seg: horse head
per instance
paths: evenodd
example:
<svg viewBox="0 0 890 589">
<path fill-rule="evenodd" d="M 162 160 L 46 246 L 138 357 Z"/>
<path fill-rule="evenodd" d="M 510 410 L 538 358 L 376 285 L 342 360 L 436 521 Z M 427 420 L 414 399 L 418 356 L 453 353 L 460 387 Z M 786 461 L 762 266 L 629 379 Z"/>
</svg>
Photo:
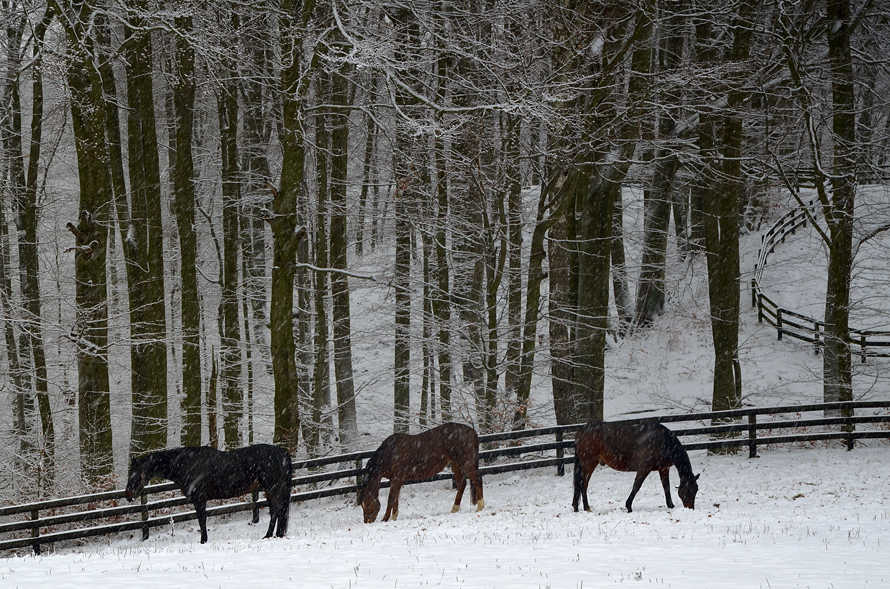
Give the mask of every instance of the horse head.
<svg viewBox="0 0 890 589">
<path fill-rule="evenodd" d="M 145 470 L 138 463 L 137 459 L 134 458 L 131 463 L 126 489 L 126 497 L 131 503 L 135 498 L 135 497 L 141 494 L 146 484 L 145 477 Z"/>
<path fill-rule="evenodd" d="M 698 491 L 697 479 L 699 478 L 700 474 L 682 479 L 678 488 L 678 494 L 685 508 L 694 509 L 695 498 Z"/>
<path fill-rule="evenodd" d="M 367 482 L 362 487 L 359 498 L 359 502 L 363 510 L 364 523 L 373 523 L 376 519 L 379 513 L 381 506 L 378 495 L 377 493 L 373 492 L 372 485 L 367 484 Z"/>
</svg>

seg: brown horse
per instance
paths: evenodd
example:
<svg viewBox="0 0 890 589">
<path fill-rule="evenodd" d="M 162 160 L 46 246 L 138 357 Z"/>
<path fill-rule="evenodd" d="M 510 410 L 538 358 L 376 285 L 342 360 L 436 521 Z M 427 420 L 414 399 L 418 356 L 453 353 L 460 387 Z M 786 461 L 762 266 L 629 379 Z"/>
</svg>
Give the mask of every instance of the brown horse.
<svg viewBox="0 0 890 589">
<path fill-rule="evenodd" d="M 379 492 L 382 478 L 388 478 L 391 484 L 386 511 L 382 521 L 397 520 L 399 508 L 399 495 L 402 484 L 409 480 L 421 480 L 434 476 L 450 464 L 457 484 L 457 493 L 452 512 L 458 512 L 468 479 L 471 486 L 471 501 L 480 511 L 484 505 L 482 482 L 478 469 L 479 439 L 474 429 L 466 425 L 455 423 L 446 423 L 419 434 L 412 435 L 397 433 L 386 438 L 367 463 L 359 496 L 365 523 L 374 523 L 380 510 Z"/>
<path fill-rule="evenodd" d="M 693 509 L 696 494 L 698 490 L 697 480 L 700 475 L 694 475 L 687 453 L 675 434 L 659 423 L 647 423 L 643 424 L 597 422 L 584 425 L 576 433 L 575 448 L 573 509 L 578 512 L 579 494 L 583 497 L 584 511 L 590 511 L 587 494 L 587 489 L 590 478 L 597 465 L 603 464 L 620 471 L 636 471 L 636 475 L 631 493 L 626 502 L 627 511 L 631 513 L 633 499 L 650 472 L 658 471 L 664 488 L 667 508 L 674 508 L 669 485 L 669 468 L 676 465 L 680 478 L 679 495 L 685 507 Z"/>
</svg>

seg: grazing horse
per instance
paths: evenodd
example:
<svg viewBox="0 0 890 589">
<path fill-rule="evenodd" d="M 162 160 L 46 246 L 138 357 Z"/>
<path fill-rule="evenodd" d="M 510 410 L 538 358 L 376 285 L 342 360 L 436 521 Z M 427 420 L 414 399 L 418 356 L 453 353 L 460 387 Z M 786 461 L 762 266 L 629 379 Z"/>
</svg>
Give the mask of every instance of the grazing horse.
<svg viewBox="0 0 890 589">
<path fill-rule="evenodd" d="M 642 424 L 606 422 L 594 422 L 582 426 L 575 435 L 574 483 L 573 508 L 578 511 L 579 494 L 583 497 L 584 511 L 590 511 L 587 494 L 588 483 L 596 466 L 603 464 L 620 471 L 636 471 L 636 475 L 631 493 L 626 502 L 627 511 L 631 513 L 633 499 L 650 472 L 658 471 L 664 488 L 667 508 L 674 508 L 669 485 L 669 468 L 676 465 L 680 478 L 678 493 L 685 507 L 694 510 L 694 501 L 698 489 L 697 480 L 700 475 L 694 475 L 687 453 L 675 434 L 659 423 L 646 423 Z"/>
<path fill-rule="evenodd" d="M 474 429 L 466 425 L 455 423 L 446 423 L 416 435 L 397 433 L 386 438 L 367 463 L 359 496 L 365 523 L 374 523 L 380 510 L 379 492 L 382 478 L 388 478 L 391 484 L 386 511 L 382 521 L 397 520 L 399 508 L 399 495 L 402 484 L 408 480 L 421 480 L 434 476 L 450 464 L 457 484 L 457 493 L 451 513 L 458 512 L 468 478 L 471 486 L 471 501 L 480 511 L 484 505 L 482 482 L 478 468 L 479 438 Z"/>
<path fill-rule="evenodd" d="M 271 520 L 265 538 L 271 537 L 277 524 L 277 536 L 282 537 L 286 534 L 289 514 L 292 468 L 291 458 L 288 450 L 272 445 L 258 444 L 229 451 L 222 451 L 209 447 L 186 447 L 160 451 L 135 459 L 131 463 L 126 490 L 127 499 L 132 502 L 152 477 L 160 477 L 168 479 L 176 483 L 187 498 L 194 504 L 200 527 L 202 544 L 207 542 L 206 513 L 207 500 L 237 497 L 260 488 L 264 491 L 269 507 Z"/>
</svg>

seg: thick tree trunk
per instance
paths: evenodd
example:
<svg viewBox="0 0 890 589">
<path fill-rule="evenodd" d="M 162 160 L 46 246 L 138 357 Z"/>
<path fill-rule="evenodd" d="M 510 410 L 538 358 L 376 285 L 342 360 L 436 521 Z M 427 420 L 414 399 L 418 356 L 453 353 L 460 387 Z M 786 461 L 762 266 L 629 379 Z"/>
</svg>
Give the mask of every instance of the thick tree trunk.
<svg viewBox="0 0 890 589">
<path fill-rule="evenodd" d="M 738 352 L 739 315 L 740 311 L 739 208 L 740 195 L 744 188 L 741 166 L 743 131 L 742 118 L 736 112 L 746 97 L 741 90 L 731 89 L 727 99 L 728 113 L 723 122 L 722 151 L 722 180 L 704 202 L 705 222 L 705 247 L 707 254 L 712 331 L 715 353 L 715 363 L 712 402 L 712 409 L 716 411 L 738 408 L 741 403 L 741 373 Z M 730 59 L 737 63 L 743 62 L 749 55 L 753 29 L 752 17 L 753 1 L 746 1 L 741 4 L 733 24 L 733 46 Z M 708 129 L 706 125 L 703 148 L 709 152 Z"/>
<path fill-rule="evenodd" d="M 66 38 L 72 51 L 67 76 L 71 97 L 72 128 L 74 133 L 80 192 L 79 209 L 81 213 L 77 223 L 69 223 L 68 228 L 76 238 L 75 269 L 77 320 L 72 330 L 77 345 L 78 381 L 78 409 L 82 476 L 89 486 L 101 484 L 113 471 L 112 434 L 109 396 L 106 255 L 108 239 L 108 212 L 113 198 L 107 165 L 108 158 L 104 127 L 102 85 L 93 58 L 93 45 L 85 34 L 86 22 L 68 6 L 54 1 L 54 7 L 65 27 Z"/>
<path fill-rule="evenodd" d="M 130 186 L 129 215 L 118 220 L 127 227 L 121 229 L 127 260 L 128 291 L 130 304 L 132 412 L 130 455 L 135 456 L 165 448 L 167 443 L 167 369 L 165 292 L 159 156 L 154 107 L 151 35 L 145 32 L 147 23 L 139 14 L 147 7 L 143 0 L 134 0 L 129 5 L 135 10 L 126 30 L 125 53 L 127 64 L 127 92 L 128 112 L 127 125 Z M 127 211 L 122 206 L 118 212 Z"/>
<path fill-rule="evenodd" d="M 570 248 L 574 242 L 569 233 L 569 223 L 565 216 L 561 216 L 551 228 L 548 235 L 549 269 L 548 275 L 549 285 L 549 311 L 550 367 L 553 399 L 556 421 L 558 425 L 577 423 L 580 419 L 577 413 L 574 399 L 571 326 L 574 315 L 569 311 L 575 300 L 572 287 L 571 256 Z M 570 200 L 573 194 L 565 197 Z"/>
<path fill-rule="evenodd" d="M 181 442 L 182 446 L 200 446 L 202 441 L 202 379 L 200 347 L 201 313 L 197 279 L 197 239 L 195 231 L 195 179 L 192 136 L 194 125 L 195 83 L 194 49 L 187 38 L 192 28 L 191 16 L 177 17 L 177 28 L 184 34 L 176 38 L 174 62 L 173 98 L 175 123 L 173 175 L 173 208 L 178 230 L 181 281 L 182 361 L 182 385 L 183 389 Z"/>
<path fill-rule="evenodd" d="M 850 0 L 828 0 L 827 9 L 829 62 L 831 71 L 833 114 L 832 121 L 833 140 L 832 187 L 830 209 L 827 218 L 830 231 L 830 241 L 828 245 L 828 273 L 825 308 L 825 350 L 823 360 L 823 392 L 825 401 L 849 401 L 853 400 L 852 385 L 852 362 L 849 337 L 850 286 L 853 260 L 853 230 L 857 151 L 855 109 L 854 76 L 850 39 L 852 14 Z"/>
<path fill-rule="evenodd" d="M 282 160 L 280 187 L 273 195 L 272 208 L 268 218 L 273 234 L 273 254 L 270 315 L 271 333 L 270 340 L 275 388 L 274 402 L 275 420 L 273 441 L 293 451 L 298 445 L 300 426 L 298 373 L 295 354 L 293 313 L 295 264 L 298 245 L 305 232 L 298 229 L 298 196 L 303 179 L 305 156 L 302 103 L 312 72 L 303 71 L 302 52 L 303 31 L 315 11 L 315 1 L 284 0 L 281 4 L 279 22 L 282 67 L 280 77 L 282 120 L 281 132 Z"/>
</svg>

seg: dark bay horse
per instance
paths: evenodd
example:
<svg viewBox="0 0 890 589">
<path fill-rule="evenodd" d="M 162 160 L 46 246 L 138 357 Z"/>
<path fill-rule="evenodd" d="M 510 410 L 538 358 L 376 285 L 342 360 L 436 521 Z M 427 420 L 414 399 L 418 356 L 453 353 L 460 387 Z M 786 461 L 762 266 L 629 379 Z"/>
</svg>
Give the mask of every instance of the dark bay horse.
<svg viewBox="0 0 890 589">
<path fill-rule="evenodd" d="M 687 453 L 675 434 L 659 423 L 640 424 L 607 422 L 594 422 L 585 425 L 576 432 L 575 443 L 574 482 L 573 509 L 578 512 L 579 495 L 583 497 L 584 511 L 590 511 L 587 494 L 588 483 L 594 470 L 598 465 L 603 464 L 620 471 L 636 471 L 636 475 L 631 493 L 626 502 L 627 511 L 631 513 L 633 499 L 650 472 L 658 470 L 664 490 L 668 509 L 674 507 L 671 496 L 669 482 L 669 468 L 676 465 L 680 478 L 678 493 L 685 507 L 693 509 L 696 494 L 698 490 L 697 480 L 700 475 L 694 475 Z"/>
<path fill-rule="evenodd" d="M 232 498 L 249 493 L 259 488 L 264 491 L 269 507 L 271 520 L 265 538 L 271 537 L 277 524 L 277 536 L 282 537 L 286 534 L 289 514 L 292 468 L 291 458 L 288 450 L 272 445 L 259 444 L 229 451 L 222 451 L 209 447 L 188 447 L 159 451 L 131 461 L 126 491 L 127 500 L 132 501 L 140 494 L 148 481 L 154 477 L 166 478 L 177 484 L 185 496 L 194 504 L 200 527 L 202 544 L 207 542 L 206 513 L 207 500 Z"/>
<path fill-rule="evenodd" d="M 379 492 L 382 478 L 390 479 L 391 484 L 386 511 L 382 521 L 397 520 L 399 508 L 399 495 L 402 484 L 408 480 L 421 480 L 434 476 L 450 464 L 457 484 L 457 493 L 451 513 L 458 512 L 468 479 L 471 486 L 471 501 L 480 511 L 484 505 L 482 482 L 478 469 L 479 439 L 474 429 L 466 425 L 455 423 L 446 423 L 416 435 L 394 434 L 386 438 L 367 463 L 359 496 L 365 523 L 374 523 L 380 510 Z"/>
</svg>

